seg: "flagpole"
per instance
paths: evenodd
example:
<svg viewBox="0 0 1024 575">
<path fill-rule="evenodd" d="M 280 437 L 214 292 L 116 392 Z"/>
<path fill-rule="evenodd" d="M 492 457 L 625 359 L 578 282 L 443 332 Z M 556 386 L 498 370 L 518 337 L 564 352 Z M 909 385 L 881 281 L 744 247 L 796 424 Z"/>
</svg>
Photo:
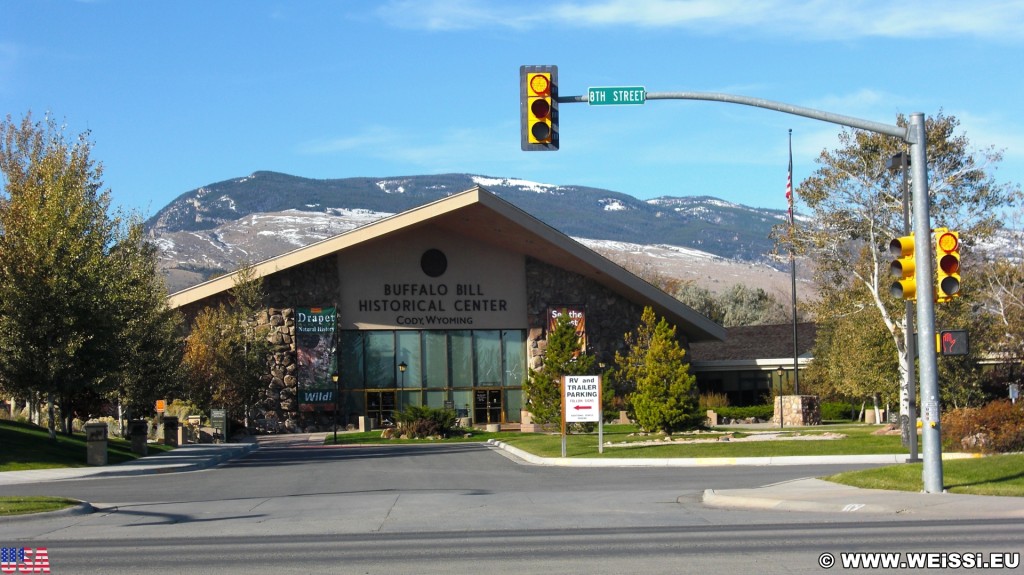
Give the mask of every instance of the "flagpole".
<svg viewBox="0 0 1024 575">
<path fill-rule="evenodd" d="M 793 353 L 794 395 L 799 395 L 799 360 L 797 303 L 795 249 L 794 237 L 795 233 L 794 204 L 792 177 L 793 169 L 792 150 L 792 129 L 789 129 L 789 158 L 787 188 L 786 192 L 788 203 L 790 247 L 792 311 L 793 335 Z"/>
</svg>

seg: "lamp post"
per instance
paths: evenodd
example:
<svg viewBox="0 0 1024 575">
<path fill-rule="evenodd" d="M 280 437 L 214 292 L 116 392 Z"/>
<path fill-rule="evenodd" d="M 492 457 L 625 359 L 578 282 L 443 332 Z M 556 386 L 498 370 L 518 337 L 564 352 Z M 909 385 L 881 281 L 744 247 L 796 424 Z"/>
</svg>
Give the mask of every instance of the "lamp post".
<svg viewBox="0 0 1024 575">
<path fill-rule="evenodd" d="M 336 372 L 332 372 L 331 378 L 335 386 L 334 417 L 334 444 L 337 445 L 337 429 L 339 405 L 340 388 L 339 383 L 339 374 Z"/>
<path fill-rule="evenodd" d="M 403 360 L 398 366 L 399 371 L 401 375 L 400 389 L 404 391 L 404 385 L 405 373 L 408 367 L 408 366 Z M 401 393 L 398 394 L 401 396 Z M 400 402 L 399 405 L 400 407 Z"/>
<path fill-rule="evenodd" d="M 779 400 L 779 417 L 780 429 L 784 428 L 784 416 L 785 412 L 784 407 L 784 395 L 783 378 L 785 371 L 781 365 L 777 370 L 779 381 L 779 392 L 778 396 Z"/>
</svg>

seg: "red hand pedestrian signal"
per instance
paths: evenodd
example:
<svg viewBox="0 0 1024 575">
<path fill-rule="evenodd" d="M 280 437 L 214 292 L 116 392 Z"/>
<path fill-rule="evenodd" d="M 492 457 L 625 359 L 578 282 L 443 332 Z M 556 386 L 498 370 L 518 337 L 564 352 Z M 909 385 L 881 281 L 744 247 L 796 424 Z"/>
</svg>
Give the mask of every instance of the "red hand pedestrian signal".
<svg viewBox="0 0 1024 575">
<path fill-rule="evenodd" d="M 952 332 L 946 332 L 942 334 L 942 342 L 943 354 L 946 355 L 950 354 L 954 348 L 956 344 L 956 339 Z"/>
</svg>

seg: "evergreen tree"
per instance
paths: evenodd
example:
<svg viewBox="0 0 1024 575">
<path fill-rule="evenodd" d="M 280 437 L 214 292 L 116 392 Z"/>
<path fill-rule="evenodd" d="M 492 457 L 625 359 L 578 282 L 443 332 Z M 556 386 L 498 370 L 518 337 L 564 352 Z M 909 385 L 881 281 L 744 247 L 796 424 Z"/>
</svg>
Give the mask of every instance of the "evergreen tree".
<svg viewBox="0 0 1024 575">
<path fill-rule="evenodd" d="M 643 430 L 671 432 L 697 427 L 701 420 L 699 413 L 699 402 L 695 386 L 696 378 L 689 374 L 689 365 L 685 360 L 685 350 L 681 348 L 676 338 L 676 327 L 669 325 L 664 318 L 657 320 L 652 308 L 645 307 L 637 331 L 626 335 L 626 340 L 629 350 L 626 356 L 616 354 L 616 362 L 620 367 L 616 379 L 634 389 L 629 395 L 630 415 Z"/>
<path fill-rule="evenodd" d="M 543 425 L 561 422 L 561 377 L 565 375 L 590 375 L 594 366 L 595 357 L 582 352 L 579 338 L 576 332 L 576 327 L 567 315 L 562 315 L 557 319 L 555 329 L 548 334 L 542 369 L 538 371 L 530 370 L 524 389 L 525 400 L 534 422 Z"/>
</svg>

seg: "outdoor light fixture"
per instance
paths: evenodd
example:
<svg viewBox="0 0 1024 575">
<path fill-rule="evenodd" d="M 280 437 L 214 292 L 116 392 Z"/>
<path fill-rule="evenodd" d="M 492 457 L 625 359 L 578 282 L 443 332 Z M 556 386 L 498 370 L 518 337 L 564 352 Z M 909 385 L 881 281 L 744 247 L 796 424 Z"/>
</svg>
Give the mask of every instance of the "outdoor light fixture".
<svg viewBox="0 0 1024 575">
<path fill-rule="evenodd" d="M 334 443 L 337 444 L 337 429 L 339 405 L 340 388 L 339 385 L 339 375 L 336 371 L 331 373 L 331 381 L 335 384 L 334 409 Z"/>
</svg>

